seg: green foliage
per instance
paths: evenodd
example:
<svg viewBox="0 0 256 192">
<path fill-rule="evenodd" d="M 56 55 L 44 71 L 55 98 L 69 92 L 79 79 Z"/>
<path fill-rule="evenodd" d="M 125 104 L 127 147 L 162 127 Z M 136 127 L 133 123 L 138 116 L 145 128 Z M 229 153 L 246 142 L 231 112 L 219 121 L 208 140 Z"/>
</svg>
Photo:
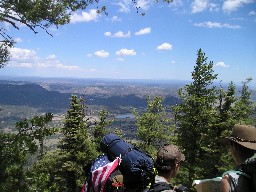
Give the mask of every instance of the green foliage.
<svg viewBox="0 0 256 192">
<path fill-rule="evenodd" d="M 30 169 L 28 174 L 29 180 L 28 178 L 28 183 L 30 187 L 30 191 L 50 192 L 54 192 L 61 191 L 60 188 L 62 171 L 61 168 L 62 163 L 61 161 L 62 157 L 60 152 L 59 150 L 55 150 L 47 153 L 46 154 L 43 158 L 33 164 Z"/>
<path fill-rule="evenodd" d="M 10 57 L 9 48 L 12 47 L 12 44 L 11 44 L 7 42 L 0 42 L 0 68 L 3 68 L 6 62 L 9 61 Z M 2 30 L 3 32 L 3 29 L 0 29 L 0 35 Z"/>
<path fill-rule="evenodd" d="M 94 141 L 97 146 L 98 151 L 100 151 L 100 142 L 104 136 L 105 135 L 109 133 L 109 131 L 105 128 L 108 126 L 114 121 L 112 120 L 108 120 L 107 118 L 109 114 L 109 112 L 105 110 L 101 110 L 103 111 L 100 111 L 99 116 L 100 116 L 100 120 L 95 122 L 95 126 L 93 128 L 93 135 Z"/>
<path fill-rule="evenodd" d="M 220 147 L 220 138 L 223 136 L 228 136 L 234 124 L 241 122 L 246 122 L 249 120 L 252 113 L 252 104 L 250 100 L 251 92 L 246 84 L 250 82 L 250 79 L 243 83 L 243 87 L 241 92 L 241 96 L 237 98 L 235 85 L 231 82 L 225 92 L 222 87 L 218 90 L 212 84 L 217 77 L 213 70 L 213 62 L 207 63 L 207 58 L 200 48 L 199 50 L 196 64 L 192 73 L 193 82 L 178 92 L 182 101 L 181 103 L 173 107 L 176 126 L 177 144 L 183 148 L 186 159 L 186 161 L 183 166 L 186 171 L 184 174 L 187 178 L 186 182 L 187 186 L 191 186 L 193 180 L 198 179 L 211 178 L 221 176 L 224 171 L 231 168 L 233 165 L 231 154 L 227 153 L 228 149 L 227 146 Z"/>
<path fill-rule="evenodd" d="M 15 134 L 11 133 L 4 133 L 0 132 L 0 187 L 0 191 L 10 192 L 15 191 L 26 191 L 27 187 L 26 176 L 26 171 L 27 159 L 29 152 L 26 145 L 22 138 Z"/>
<path fill-rule="evenodd" d="M 211 84 L 217 77 L 213 70 L 213 62 L 207 63 L 207 58 L 200 48 L 198 51 L 198 57 L 192 75 L 193 82 L 187 85 L 178 92 L 182 102 L 173 107 L 175 129 L 167 113 L 161 97 L 147 98 L 147 110 L 141 114 L 138 111 L 134 110 L 137 128 L 137 135 L 139 139 L 138 145 L 142 151 L 154 156 L 160 145 L 171 142 L 181 147 L 186 158 L 186 162 L 182 163 L 180 172 L 175 181 L 190 186 L 194 179 L 201 179 L 219 176 L 225 171 L 229 169 L 234 165 L 230 155 L 227 151 L 227 146 L 220 146 L 219 139 L 222 136 L 229 136 L 232 128 L 235 123 L 243 123 L 250 124 L 253 122 L 252 115 L 255 108 L 251 99 L 252 93 L 248 85 L 251 81 L 251 77 L 242 82 L 242 88 L 237 96 L 236 87 L 232 81 L 229 85 L 226 91 L 221 86 L 219 90 Z M 4 133 L 0 133 L 0 191 L 42 191 L 47 192 L 72 191 L 80 191 L 86 177 L 90 163 L 98 156 L 99 143 L 103 136 L 108 133 L 107 127 L 113 122 L 108 119 L 109 112 L 102 110 L 99 115 L 100 119 L 91 128 L 92 122 L 85 118 L 84 111 L 84 100 L 75 95 L 71 96 L 70 107 L 67 112 L 63 128 L 61 131 L 62 136 L 57 149 L 50 151 L 44 151 L 44 142 L 45 138 L 55 133 L 58 129 L 48 126 L 54 116 L 50 113 L 40 116 L 36 116 L 30 119 L 25 119 L 16 123 L 18 134 Z M 39 144 L 39 158 L 29 161 L 38 150 Z"/>
<path fill-rule="evenodd" d="M 238 123 L 247 124 L 251 124 L 253 123 L 253 119 L 251 118 L 247 118 L 251 116 L 255 107 L 254 105 L 253 107 L 253 103 L 251 100 L 252 95 L 252 91 L 250 90 L 248 85 L 252 80 L 252 78 L 247 78 L 246 81 L 242 82 L 242 89 L 238 92 L 240 92 L 240 96 L 237 101 L 234 108 L 234 118 L 238 120 L 237 121 Z"/>
<path fill-rule="evenodd" d="M 179 93 L 183 103 L 173 107 L 177 129 L 176 128 L 177 138 L 177 144 L 183 148 L 186 159 L 186 163 L 184 166 L 188 171 L 188 178 L 187 182 L 188 186 L 191 186 L 193 180 L 200 178 L 211 178 L 215 173 L 210 172 L 211 166 L 215 164 L 211 159 L 209 155 L 212 151 L 212 146 L 216 145 L 216 138 L 213 134 L 214 130 L 213 126 L 215 122 L 216 114 L 214 110 L 214 105 L 217 98 L 216 95 L 216 90 L 214 86 L 211 86 L 213 81 L 217 78 L 217 74 L 213 74 L 213 62 L 207 63 L 207 58 L 200 48 L 198 51 L 196 64 L 192 73 L 193 82 L 190 84 L 185 86 L 185 88 L 180 90 Z"/>
<path fill-rule="evenodd" d="M 52 120 L 52 114 L 48 113 L 43 116 L 37 116 L 31 119 L 25 119 L 22 121 L 16 123 L 16 127 L 19 132 L 17 134 L 5 133 L 0 133 L 0 141 L 1 145 L 0 150 L 1 173 L 0 180 L 0 191 L 28 191 L 29 187 L 27 174 L 30 166 L 29 160 L 31 156 L 37 152 L 37 142 L 40 146 L 40 158 L 42 158 L 44 153 L 44 138 L 55 133 L 56 129 L 46 127 L 46 124 Z"/>
<path fill-rule="evenodd" d="M 86 175 L 86 165 L 94 160 L 98 154 L 94 142 L 89 138 L 88 133 L 88 128 L 89 130 L 88 124 L 84 119 L 84 110 L 83 99 L 79 98 L 75 95 L 72 95 L 70 104 L 70 108 L 67 113 L 64 126 L 62 132 L 64 136 L 60 143 L 61 157 L 61 178 L 59 188 L 63 191 L 80 191 Z"/>
<path fill-rule="evenodd" d="M 160 97 L 156 97 L 152 100 L 151 101 L 149 96 L 147 99 L 147 111 L 140 115 L 135 109 L 134 112 L 136 119 L 137 130 L 137 134 L 140 140 L 139 146 L 141 150 L 146 152 L 149 154 L 155 155 L 157 150 L 161 145 L 165 143 L 169 143 L 173 138 L 172 139 L 173 133 L 173 128 L 170 121 L 167 116 L 166 111 L 165 113 L 165 108 L 162 103 L 163 99 Z"/>
<path fill-rule="evenodd" d="M 52 121 L 53 115 L 52 113 L 47 113 L 44 115 L 40 116 L 36 116 L 29 120 L 27 119 L 23 119 L 25 120 L 16 123 L 16 129 L 17 127 L 19 133 L 18 134 L 26 140 L 32 151 L 36 146 L 37 141 L 39 144 L 39 158 L 42 158 L 45 152 L 44 149 L 45 149 L 44 142 L 45 138 L 52 135 L 59 130 L 58 129 L 46 125 Z"/>
</svg>

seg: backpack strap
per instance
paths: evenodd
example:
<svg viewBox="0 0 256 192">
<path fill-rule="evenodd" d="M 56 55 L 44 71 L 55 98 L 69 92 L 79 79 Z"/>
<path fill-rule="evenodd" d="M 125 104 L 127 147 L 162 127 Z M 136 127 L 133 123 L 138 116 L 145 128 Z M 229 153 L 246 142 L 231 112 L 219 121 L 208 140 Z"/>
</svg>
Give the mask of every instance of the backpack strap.
<svg viewBox="0 0 256 192">
<path fill-rule="evenodd" d="M 230 170 L 225 172 L 224 171 L 223 176 L 226 175 L 231 175 L 231 176 L 235 174 L 236 175 L 242 175 L 250 179 L 251 179 L 251 176 L 248 174 L 240 170 Z"/>
<path fill-rule="evenodd" d="M 173 188 L 169 183 L 163 182 L 158 182 L 154 184 L 154 192 L 158 192 L 166 190 L 172 190 Z"/>
<path fill-rule="evenodd" d="M 225 171 L 227 172 L 223 173 L 223 177 L 225 175 L 228 175 L 230 180 L 230 182 L 231 192 L 235 191 L 233 192 L 237 191 L 236 189 L 238 184 L 238 180 L 240 176 L 247 177 L 245 178 L 251 179 L 251 176 L 246 173 L 239 170 L 228 170 L 230 171 Z"/>
</svg>

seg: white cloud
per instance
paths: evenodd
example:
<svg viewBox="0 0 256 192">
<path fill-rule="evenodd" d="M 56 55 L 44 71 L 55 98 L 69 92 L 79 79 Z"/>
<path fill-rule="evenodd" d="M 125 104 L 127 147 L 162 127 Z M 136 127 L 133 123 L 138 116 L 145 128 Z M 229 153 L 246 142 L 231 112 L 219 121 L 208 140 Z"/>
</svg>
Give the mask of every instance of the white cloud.
<svg viewBox="0 0 256 192">
<path fill-rule="evenodd" d="M 41 60 L 37 63 L 36 64 L 37 67 L 42 68 L 53 68 L 57 69 L 72 70 L 79 69 L 79 67 L 77 66 L 70 65 L 66 65 L 62 64 L 60 60 L 58 60 L 58 58 L 54 55 L 51 55 L 47 56 L 45 60 L 39 59 Z"/>
<path fill-rule="evenodd" d="M 177 9 L 179 7 L 183 6 L 183 1 L 181 0 L 174 0 L 168 5 L 171 7 L 175 9 Z"/>
<path fill-rule="evenodd" d="M 21 38 L 14 38 L 14 42 L 19 43 L 23 41 Z"/>
<path fill-rule="evenodd" d="M 208 0 L 197 0 L 193 1 L 191 5 L 192 7 L 192 13 L 196 13 L 204 11 L 207 7 L 208 3 Z"/>
<path fill-rule="evenodd" d="M 15 62 L 12 62 L 8 63 L 7 67 L 18 68 L 32 68 L 32 63 L 21 63 L 23 62 L 19 63 Z"/>
<path fill-rule="evenodd" d="M 27 49 L 15 48 L 16 47 L 10 49 L 11 59 L 16 60 L 33 60 L 37 59 L 37 56 L 35 51 L 33 50 L 29 50 Z"/>
<path fill-rule="evenodd" d="M 12 22 L 15 26 L 19 28 L 22 27 L 26 26 L 26 25 L 18 21 L 20 19 L 18 15 L 20 15 L 15 12 L 15 11 L 9 9 L 8 12 L 7 10 L 9 16 L 8 20 Z M 3 21 L 1 19 L 1 22 L 3 22 L 4 26 L 8 31 L 9 29 L 10 28 L 8 27 L 13 26 L 10 22 Z M 6 10 L 4 8 L 0 8 L 0 10 L 1 14 L 5 12 Z"/>
<path fill-rule="evenodd" d="M 124 32 L 120 31 L 116 32 L 118 33 L 113 34 L 113 37 L 120 38 L 129 38 L 130 36 L 130 31 L 129 31 L 125 34 Z"/>
<path fill-rule="evenodd" d="M 171 64 L 175 64 L 176 62 L 177 61 L 173 60 L 172 59 Z"/>
<path fill-rule="evenodd" d="M 90 53 L 85 56 L 89 57 L 92 57 L 93 55 Z"/>
<path fill-rule="evenodd" d="M 109 53 L 108 52 L 104 50 L 99 50 L 101 51 L 97 51 L 93 54 L 98 57 L 105 58 L 109 56 Z"/>
<path fill-rule="evenodd" d="M 208 22 L 199 23 L 195 23 L 194 26 L 198 27 L 213 28 L 227 28 L 234 29 L 238 29 L 241 27 L 238 25 L 233 25 L 226 23 L 223 24 L 218 22 L 212 22 L 208 21 Z"/>
<path fill-rule="evenodd" d="M 50 55 L 45 58 L 48 60 L 53 60 L 57 58 L 56 55 Z"/>
<path fill-rule="evenodd" d="M 172 49 L 172 45 L 168 43 L 164 43 L 158 46 L 157 47 L 158 50 L 171 50 Z"/>
<path fill-rule="evenodd" d="M 8 67 L 30 68 L 50 68 L 70 70 L 78 69 L 80 67 L 69 65 L 65 65 L 60 62 L 55 55 L 50 55 L 43 59 L 37 56 L 36 52 L 33 50 L 24 49 L 18 48 L 11 48 L 10 51 L 11 55 L 11 59 L 7 66 Z"/>
<path fill-rule="evenodd" d="M 218 12 L 220 9 L 219 5 L 213 3 L 209 3 L 208 5 L 210 12 Z"/>
<path fill-rule="evenodd" d="M 88 12 L 82 12 L 81 14 L 75 13 L 72 15 L 71 15 L 70 19 L 70 23 L 85 22 L 96 21 L 100 16 L 99 12 L 98 14 L 96 9 L 92 9 Z"/>
<path fill-rule="evenodd" d="M 119 6 L 119 10 L 117 11 L 121 12 L 128 13 L 130 12 L 130 7 L 131 1 L 123 0 L 122 1 L 116 4 L 117 5 Z"/>
<path fill-rule="evenodd" d="M 254 0 L 225 0 L 222 7 L 223 12 L 227 13 L 231 13 L 230 12 L 238 10 L 240 7 L 241 9 L 241 7 L 254 2 Z"/>
<path fill-rule="evenodd" d="M 132 49 L 130 50 L 126 49 L 122 49 L 118 51 L 116 51 L 116 55 L 119 56 L 128 56 L 133 55 L 131 56 L 136 55 L 136 52 Z"/>
<path fill-rule="evenodd" d="M 88 70 L 88 71 L 93 72 L 97 71 L 97 69 L 93 68 L 89 69 Z"/>
<path fill-rule="evenodd" d="M 57 68 L 71 70 L 75 70 L 80 68 L 77 66 L 71 66 L 63 65 L 62 63 L 58 63 L 58 65 L 57 63 L 55 67 Z"/>
<path fill-rule="evenodd" d="M 216 63 L 214 66 L 219 67 L 221 67 L 226 68 L 230 66 L 228 65 L 221 61 L 221 62 Z"/>
<path fill-rule="evenodd" d="M 104 35 L 108 37 L 121 38 L 130 38 L 131 36 L 131 34 L 129 30 L 127 33 L 121 32 L 123 31 L 119 31 L 117 32 L 114 34 L 113 34 L 110 32 L 105 32 Z"/>
<path fill-rule="evenodd" d="M 138 0 L 137 3 L 137 7 L 139 7 L 143 10 L 148 10 L 150 6 L 151 2 L 150 0 Z"/>
<path fill-rule="evenodd" d="M 250 11 L 249 14 L 251 16 L 255 16 L 256 14 L 256 12 L 254 11 Z"/>
<path fill-rule="evenodd" d="M 119 7 L 118 11 L 121 12 L 125 13 L 129 13 L 132 6 L 133 6 L 133 9 L 135 9 L 134 7 L 136 6 L 143 10 L 147 10 L 151 7 L 149 6 L 154 2 L 151 0 L 138 0 L 136 1 L 136 5 L 135 6 L 134 2 L 126 0 L 122 0 L 115 4 L 115 5 L 119 6 Z"/>
<path fill-rule="evenodd" d="M 113 16 L 111 19 L 112 22 L 122 21 L 121 20 L 119 17 L 116 16 Z"/>
<path fill-rule="evenodd" d="M 135 31 L 135 35 L 142 35 L 147 34 L 151 32 L 151 28 L 149 27 L 147 28 L 145 28 L 140 30 L 136 32 Z"/>
<path fill-rule="evenodd" d="M 104 35 L 108 37 L 110 37 L 112 35 L 111 32 L 105 32 Z"/>
<path fill-rule="evenodd" d="M 115 59 L 118 61 L 124 61 L 124 58 L 118 57 L 120 58 Z"/>
</svg>

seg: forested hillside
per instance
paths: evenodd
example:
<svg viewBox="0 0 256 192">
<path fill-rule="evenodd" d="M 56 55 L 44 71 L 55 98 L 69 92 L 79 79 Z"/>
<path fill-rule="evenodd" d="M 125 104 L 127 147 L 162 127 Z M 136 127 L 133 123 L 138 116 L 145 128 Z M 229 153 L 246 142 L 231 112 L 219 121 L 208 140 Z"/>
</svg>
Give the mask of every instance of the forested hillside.
<svg viewBox="0 0 256 192">
<path fill-rule="evenodd" d="M 48 110 L 50 109 L 54 110 L 57 109 L 64 110 L 62 109 L 67 109 L 69 101 L 71 94 L 62 94 L 56 91 L 48 91 L 40 86 L 36 84 L 23 84 L 19 85 L 15 84 L 8 84 L 0 83 L 0 90 L 1 88 L 0 97 L 0 104 L 9 105 L 16 105 L 21 106 L 19 105 L 41 108 Z"/>
<path fill-rule="evenodd" d="M 7 105 L 28 106 L 33 107 L 40 108 L 46 111 L 52 110 L 52 111 L 62 111 L 68 109 L 69 100 L 72 94 L 73 93 L 61 93 L 57 91 L 49 91 L 37 84 L 29 83 L 24 83 L 20 84 L 19 82 L 13 83 L 15 82 L 10 83 L 2 81 L 0 81 L 0 104 Z M 130 108 L 132 107 L 137 108 L 146 107 L 146 98 L 132 94 L 123 95 L 107 94 L 93 94 L 84 96 L 87 105 L 105 106 L 108 110 L 112 111 L 116 111 L 121 107 L 126 107 Z M 167 96 L 164 100 L 164 104 L 171 106 L 177 104 L 179 101 L 179 99 L 173 96 Z M 84 95 L 79 94 L 78 95 L 82 96 Z M 126 91 L 129 93 L 129 90 Z"/>
</svg>

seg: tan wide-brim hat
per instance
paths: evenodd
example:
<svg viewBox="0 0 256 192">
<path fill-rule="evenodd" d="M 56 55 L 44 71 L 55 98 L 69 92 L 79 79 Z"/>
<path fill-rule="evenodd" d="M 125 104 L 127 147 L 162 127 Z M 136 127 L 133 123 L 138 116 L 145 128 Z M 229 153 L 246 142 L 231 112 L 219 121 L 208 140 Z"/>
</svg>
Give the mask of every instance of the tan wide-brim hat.
<svg viewBox="0 0 256 192">
<path fill-rule="evenodd" d="M 251 149 L 256 150 L 256 128 L 253 126 L 246 125 L 236 124 L 233 128 L 231 136 L 227 138 L 227 139 L 235 142 L 247 148 Z"/>
</svg>

